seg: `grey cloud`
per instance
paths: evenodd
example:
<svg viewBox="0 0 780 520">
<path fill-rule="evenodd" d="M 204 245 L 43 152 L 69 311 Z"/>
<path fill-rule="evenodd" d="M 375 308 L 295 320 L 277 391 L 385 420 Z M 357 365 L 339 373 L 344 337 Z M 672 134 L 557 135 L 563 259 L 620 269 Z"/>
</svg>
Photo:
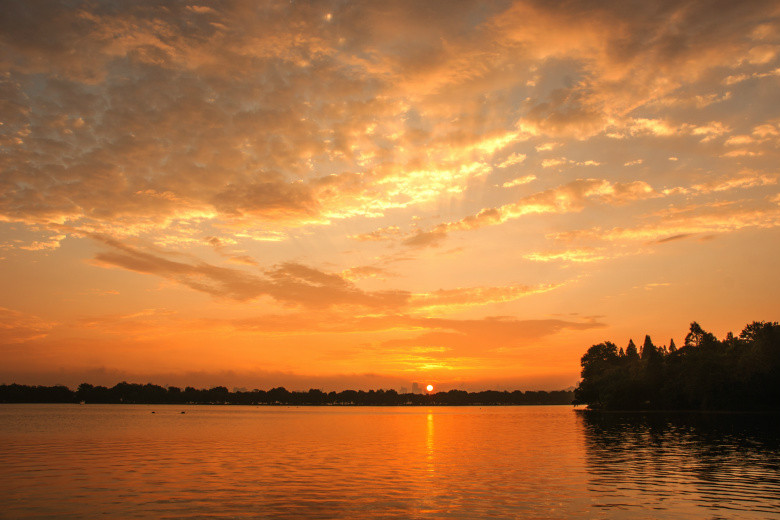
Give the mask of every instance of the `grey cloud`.
<svg viewBox="0 0 780 520">
<path fill-rule="evenodd" d="M 680 240 L 689 238 L 693 236 L 694 236 L 694 234 L 688 233 L 681 233 L 683 234 L 678 234 L 657 240 L 656 243 L 665 243 Z"/>
<path fill-rule="evenodd" d="M 339 64 L 326 59 L 328 44 L 315 35 L 316 9 L 224 3 L 209 11 L 187 9 L 187 3 L 47 5 L 13 1 L 3 20 L 17 19 L 0 38 L 7 59 L 0 63 L 10 80 L 2 82 L 14 103 L 1 106 L 5 129 L 22 133 L 19 143 L 7 141 L 0 213 L 10 219 L 28 221 L 97 220 L 122 218 L 164 222 L 190 210 L 214 208 L 225 220 L 244 215 L 262 219 L 309 217 L 322 211 L 322 199 L 332 198 L 333 180 L 310 175 L 306 158 L 336 151 L 350 153 L 351 124 L 370 119 L 378 106 L 361 108 L 371 96 L 371 87 Z M 291 25 L 274 23 L 277 16 L 302 17 L 301 38 L 288 35 Z M 229 20 L 234 38 L 226 39 L 210 23 L 216 19 Z M 360 178 L 353 178 L 347 192 L 357 195 L 362 191 Z M 310 60 L 316 70 L 295 66 L 295 59 Z M 338 95 L 341 109 L 334 113 L 328 99 Z M 137 197 L 152 190 L 170 197 Z M 81 59 L 91 70 L 77 70 Z M 324 144 L 324 133 L 330 133 L 331 145 Z"/>
<path fill-rule="evenodd" d="M 602 130 L 606 124 L 604 111 L 599 106 L 592 106 L 593 101 L 588 99 L 591 93 L 582 90 L 582 87 L 554 90 L 550 95 L 548 101 L 534 105 L 522 119 L 531 123 L 546 134 L 559 135 L 572 135 L 576 137 L 589 136 Z"/>
<path fill-rule="evenodd" d="M 501 16 L 497 16 L 494 23 L 506 36 L 506 44 L 541 61 L 570 60 L 568 68 L 577 79 L 572 85 L 563 80 L 548 93 L 545 103 L 531 103 L 521 120 L 534 123 L 541 132 L 586 138 L 605 129 L 611 121 L 665 94 L 670 94 L 682 85 L 694 83 L 705 78 L 708 71 L 721 67 L 725 69 L 738 66 L 753 44 L 746 35 L 778 14 L 771 1 L 742 4 L 718 2 L 661 2 L 643 3 L 608 2 L 569 4 L 564 8 L 557 2 L 516 2 Z M 538 89 L 533 99 L 545 93 Z"/>
<path fill-rule="evenodd" d="M 256 215 L 273 220 L 281 220 L 285 217 L 306 216 L 312 216 L 318 213 L 318 203 L 310 187 L 302 183 L 288 183 L 278 176 L 273 176 L 266 180 L 243 184 L 230 185 L 213 197 L 213 206 L 226 215 L 240 216 L 244 214 Z"/>
<path fill-rule="evenodd" d="M 510 131 L 519 117 L 544 132 L 588 136 L 653 97 L 654 89 L 668 89 L 680 82 L 694 82 L 713 67 L 731 67 L 750 46 L 744 35 L 777 15 L 770 2 L 712 5 L 707 2 L 660 2 L 639 5 L 609 2 L 562 5 L 554 2 L 476 3 L 429 2 L 281 3 L 219 2 L 201 10 L 186 2 L 62 3 L 7 1 L 0 23 L 0 70 L 4 73 L 2 115 L 4 122 L 0 214 L 10 220 L 37 222 L 92 219 L 94 227 L 120 218 L 164 225 L 172 219 L 195 212 L 217 219 L 282 219 L 292 225 L 359 213 L 368 200 L 381 199 L 393 187 L 371 184 L 405 171 L 441 165 L 427 156 L 426 146 L 469 145 L 495 133 Z M 525 87 L 526 76 L 515 73 L 539 61 L 564 61 L 574 81 L 542 76 L 539 87 Z M 365 129 L 384 120 L 402 125 L 369 133 Z M 435 242 L 436 236 L 419 236 L 411 244 Z M 532 100 L 519 106 L 509 90 Z M 360 166 L 361 151 L 376 163 Z M 170 196 L 143 197 L 149 190 Z M 444 88 L 453 95 L 434 98 Z M 338 171 L 336 179 L 320 172 Z"/>
</svg>

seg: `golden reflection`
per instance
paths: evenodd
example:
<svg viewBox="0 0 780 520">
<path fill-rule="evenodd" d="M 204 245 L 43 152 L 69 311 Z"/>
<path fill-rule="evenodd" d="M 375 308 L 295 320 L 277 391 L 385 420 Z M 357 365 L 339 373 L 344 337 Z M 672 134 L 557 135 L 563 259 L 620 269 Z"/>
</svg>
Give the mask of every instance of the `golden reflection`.
<svg viewBox="0 0 780 520">
<path fill-rule="evenodd" d="M 429 409 L 427 416 L 426 443 L 426 470 L 429 475 L 433 475 L 435 471 L 434 466 L 434 414 Z"/>
</svg>

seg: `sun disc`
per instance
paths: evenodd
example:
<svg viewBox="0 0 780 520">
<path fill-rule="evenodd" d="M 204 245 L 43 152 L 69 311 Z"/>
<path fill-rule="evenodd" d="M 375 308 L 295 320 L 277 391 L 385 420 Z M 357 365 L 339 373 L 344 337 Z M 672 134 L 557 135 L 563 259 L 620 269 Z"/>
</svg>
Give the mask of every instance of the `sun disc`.
<svg viewBox="0 0 780 520">
<path fill-rule="evenodd" d="M 428 384 L 426 388 L 428 392 L 431 392 L 433 389 L 433 385 L 429 384 Z"/>
</svg>

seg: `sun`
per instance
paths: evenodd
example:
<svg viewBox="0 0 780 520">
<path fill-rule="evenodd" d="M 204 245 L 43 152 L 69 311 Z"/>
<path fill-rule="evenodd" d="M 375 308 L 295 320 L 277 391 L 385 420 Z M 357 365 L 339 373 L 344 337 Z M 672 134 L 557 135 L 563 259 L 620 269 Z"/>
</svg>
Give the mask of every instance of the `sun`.
<svg viewBox="0 0 780 520">
<path fill-rule="evenodd" d="M 428 384 L 426 388 L 428 392 L 434 391 L 433 390 L 433 385 L 429 384 Z"/>
</svg>

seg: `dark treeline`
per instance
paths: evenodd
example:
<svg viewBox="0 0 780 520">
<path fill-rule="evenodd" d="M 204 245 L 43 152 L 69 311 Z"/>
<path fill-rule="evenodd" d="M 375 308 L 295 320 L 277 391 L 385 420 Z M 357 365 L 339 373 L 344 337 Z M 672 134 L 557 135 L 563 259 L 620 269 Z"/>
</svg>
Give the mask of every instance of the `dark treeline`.
<svg viewBox="0 0 780 520">
<path fill-rule="evenodd" d="M 736 337 L 730 332 L 722 342 L 693 322 L 682 346 L 678 349 L 672 340 L 668 346 L 656 347 L 647 335 L 639 350 L 631 340 L 625 350 L 608 341 L 591 347 L 581 359 L 581 382 L 575 391 L 575 404 L 585 404 L 594 409 L 653 410 L 693 409 L 706 410 L 780 410 L 780 327 L 777 322 L 752 322 Z"/>
<path fill-rule="evenodd" d="M 230 404 L 253 405 L 316 405 L 411 406 L 445 405 L 544 405 L 571 404 L 574 395 L 572 391 L 512 391 L 487 391 L 471 393 L 459 390 L 429 394 L 399 394 L 395 390 L 324 392 L 313 388 L 306 392 L 289 391 L 282 387 L 265 390 L 239 391 L 231 392 L 223 386 L 206 389 L 167 387 L 150 384 L 137 384 L 122 382 L 110 388 L 82 383 L 75 392 L 64 386 L 47 387 L 43 386 L 0 385 L 0 403 L 78 403 L 145 404 Z"/>
</svg>

